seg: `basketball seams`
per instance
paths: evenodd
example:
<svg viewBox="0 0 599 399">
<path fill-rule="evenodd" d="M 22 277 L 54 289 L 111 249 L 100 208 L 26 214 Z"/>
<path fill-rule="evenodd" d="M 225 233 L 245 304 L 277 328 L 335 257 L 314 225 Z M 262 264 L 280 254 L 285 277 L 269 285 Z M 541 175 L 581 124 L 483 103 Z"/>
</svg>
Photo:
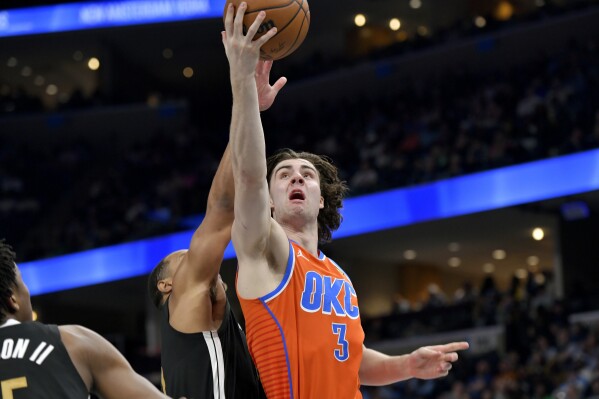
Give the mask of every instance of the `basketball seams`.
<svg viewBox="0 0 599 399">
<path fill-rule="evenodd" d="M 303 28 L 307 18 L 306 17 L 305 13 L 304 12 L 304 17 L 298 30 L 295 40 L 294 40 L 292 45 L 288 48 L 286 52 L 285 52 L 279 57 L 284 57 L 294 51 L 300 46 L 297 43 L 299 39 L 299 38 L 303 33 Z"/>
<path fill-rule="evenodd" d="M 246 10 L 244 20 L 247 21 L 245 18 L 261 11 L 270 11 L 281 17 L 273 16 L 272 21 L 282 21 L 286 24 L 279 28 L 277 25 L 278 30 L 274 37 L 267 42 L 266 46 L 272 42 L 271 51 L 264 51 L 267 47 L 261 48 L 261 59 L 281 59 L 292 53 L 296 50 L 306 37 L 310 22 L 310 14 L 307 0 L 290 0 L 282 4 L 274 5 L 269 7 L 250 10 Z M 263 0 L 258 3 L 266 4 L 275 2 L 277 0 Z M 292 32 L 290 35 L 287 28 L 292 24 Z M 303 12 L 303 17 L 299 17 L 300 11 Z M 277 53 L 277 49 L 284 51 Z M 295 10 L 288 7 L 297 7 Z M 301 22 L 295 19 L 302 18 Z M 274 39 L 278 36 L 283 39 Z M 293 33 L 297 34 L 293 37 Z M 232 3 L 237 2 L 233 0 Z"/>
<path fill-rule="evenodd" d="M 302 9 L 301 6 L 300 6 L 293 16 L 289 18 L 287 22 L 284 26 L 279 29 L 280 28 L 277 28 L 277 32 L 273 38 L 277 36 L 277 35 L 285 30 L 295 19 L 299 13 Z M 269 8 L 272 9 L 285 8 L 290 7 L 292 3 L 297 3 L 295 2 L 297 1 L 293 0 L 284 7 L 279 7 Z M 264 9 L 262 10 L 266 10 L 268 9 Z"/>
<path fill-rule="evenodd" d="M 295 0 L 290 0 L 290 1 L 284 4 L 279 5 L 266 8 L 262 8 L 255 10 L 247 10 L 245 14 L 245 16 L 260 12 L 261 11 L 265 11 L 277 9 L 285 8 L 291 5 L 293 3 L 298 1 Z"/>
<path fill-rule="evenodd" d="M 299 38 L 303 32 L 304 23 L 305 23 L 307 19 L 309 24 L 309 19 L 306 12 L 303 7 L 304 0 L 301 0 L 301 4 L 298 0 L 293 0 L 298 4 L 299 8 L 298 12 L 296 13 L 290 21 L 285 27 L 286 27 L 293 22 L 299 13 L 300 10 L 304 12 L 304 17 L 299 28 L 295 39 L 292 45 L 279 57 L 282 58 L 294 51 L 300 46 L 297 43 Z"/>
</svg>

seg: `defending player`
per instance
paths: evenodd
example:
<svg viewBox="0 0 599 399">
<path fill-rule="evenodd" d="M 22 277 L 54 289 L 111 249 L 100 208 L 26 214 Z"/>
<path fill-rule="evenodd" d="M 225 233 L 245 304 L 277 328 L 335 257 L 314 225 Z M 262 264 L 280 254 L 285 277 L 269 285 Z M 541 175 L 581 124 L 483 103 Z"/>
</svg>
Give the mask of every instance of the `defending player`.
<svg viewBox="0 0 599 399">
<path fill-rule="evenodd" d="M 227 147 L 214 178 L 209 195 L 205 217 L 193 236 L 188 250 L 181 250 L 168 255 L 157 265 L 149 277 L 148 288 L 153 302 L 161 311 L 161 357 L 164 393 L 174 396 L 186 396 L 190 398 L 237 398 L 252 399 L 264 396 L 254 365 L 248 351 L 245 337 L 231 310 L 219 272 L 225 249 L 230 241 L 233 216 L 234 187 L 229 147 Z M 287 82 L 282 78 L 272 86 L 268 85 L 271 62 L 265 68 L 261 68 L 253 73 L 251 89 L 260 100 L 260 110 L 264 111 L 270 107 L 279 91 Z"/>
</svg>

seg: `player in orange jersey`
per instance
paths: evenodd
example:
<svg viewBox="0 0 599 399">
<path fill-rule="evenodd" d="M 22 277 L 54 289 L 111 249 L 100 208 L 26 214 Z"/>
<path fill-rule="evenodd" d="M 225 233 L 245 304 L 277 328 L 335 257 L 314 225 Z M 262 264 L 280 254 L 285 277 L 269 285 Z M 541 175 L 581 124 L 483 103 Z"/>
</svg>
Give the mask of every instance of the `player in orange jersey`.
<svg viewBox="0 0 599 399">
<path fill-rule="evenodd" d="M 318 398 L 337 399 L 361 398 L 360 385 L 383 385 L 414 377 L 426 379 L 445 376 L 458 356 L 456 352 L 469 347 L 463 342 L 421 348 L 406 356 L 388 356 L 364 347 L 357 296 L 350 279 L 335 263 L 318 250 L 318 243 L 331 239 L 331 233 L 341 222 L 339 211 L 346 188 L 337 175 L 337 170 L 325 157 L 285 150 L 266 160 L 263 128 L 261 124 L 254 75 L 257 67 L 269 68 L 268 62 L 259 60 L 259 48 L 276 33 L 276 27 L 257 40 L 252 40 L 265 17 L 264 12 L 258 13 L 255 21 L 244 36 L 242 22 L 247 5 L 243 2 L 236 11 L 230 6 L 226 12 L 223 42 L 229 63 L 233 100 L 230 141 L 235 189 L 234 219 L 232 237 L 238 260 L 237 291 L 246 321 L 246 334 L 250 352 L 258 368 L 263 386 L 269 399 L 291 398 L 296 399 Z"/>
</svg>

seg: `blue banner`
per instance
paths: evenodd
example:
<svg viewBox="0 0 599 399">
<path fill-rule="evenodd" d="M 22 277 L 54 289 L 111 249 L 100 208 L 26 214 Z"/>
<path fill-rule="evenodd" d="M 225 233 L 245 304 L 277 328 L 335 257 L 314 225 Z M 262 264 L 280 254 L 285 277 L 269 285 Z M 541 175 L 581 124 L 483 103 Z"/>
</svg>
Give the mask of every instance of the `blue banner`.
<svg viewBox="0 0 599 399">
<path fill-rule="evenodd" d="M 585 152 L 472 174 L 418 186 L 384 192 L 347 199 L 344 203 L 343 213 L 344 219 L 340 228 L 334 235 L 335 239 L 404 226 L 421 222 L 469 214 L 592 191 L 599 190 L 599 149 Z M 176 250 L 188 248 L 194 229 L 185 232 L 48 259 L 20 264 L 24 281 L 28 284 L 32 295 L 36 295 L 148 274 L 163 257 Z M 230 244 L 225 253 L 225 260 L 236 256 Z M 201 221 L 201 217 L 192 218 L 195 227 Z"/>
<path fill-rule="evenodd" d="M 121 1 L 87 2 L 62 4 L 0 11 L 0 37 L 4 37 L 102 28 L 189 20 L 222 16 L 225 0 L 127 0 Z"/>
</svg>

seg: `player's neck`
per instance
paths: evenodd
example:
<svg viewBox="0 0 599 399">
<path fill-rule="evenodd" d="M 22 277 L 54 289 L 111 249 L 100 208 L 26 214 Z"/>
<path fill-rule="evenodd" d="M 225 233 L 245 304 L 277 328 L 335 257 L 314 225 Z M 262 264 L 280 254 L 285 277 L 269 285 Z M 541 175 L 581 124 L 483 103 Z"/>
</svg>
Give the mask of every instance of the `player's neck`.
<svg viewBox="0 0 599 399">
<path fill-rule="evenodd" d="M 309 230 L 296 230 L 289 227 L 291 226 L 283 226 L 288 238 L 293 241 L 296 242 L 312 254 L 317 257 L 318 255 L 318 232 Z"/>
</svg>

